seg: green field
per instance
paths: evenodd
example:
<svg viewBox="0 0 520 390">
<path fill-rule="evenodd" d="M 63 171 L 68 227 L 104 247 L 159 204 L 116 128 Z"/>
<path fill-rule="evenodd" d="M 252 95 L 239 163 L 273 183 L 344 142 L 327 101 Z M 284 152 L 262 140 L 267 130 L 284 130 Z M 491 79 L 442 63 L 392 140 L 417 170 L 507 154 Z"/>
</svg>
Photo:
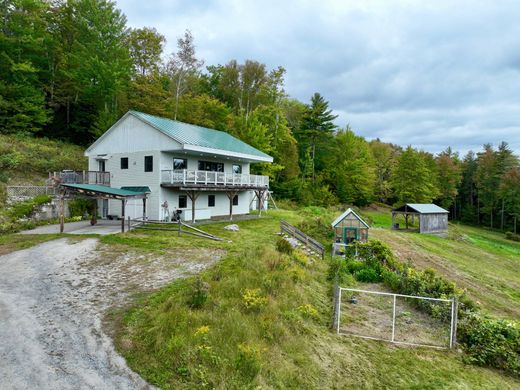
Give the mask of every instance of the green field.
<svg viewBox="0 0 520 390">
<path fill-rule="evenodd" d="M 306 262 L 275 251 L 279 219 L 283 218 L 295 223 L 304 220 L 320 218 L 322 227 L 315 230 L 317 236 L 326 231 L 326 223 L 335 212 L 309 208 L 296 212 L 286 211 L 270 212 L 270 217 L 237 222 L 240 227 L 240 232 L 229 232 L 223 229 L 226 223 L 205 225 L 204 229 L 227 240 L 218 242 L 191 237 L 178 237 L 176 233 L 155 231 L 138 231 L 102 238 L 103 243 L 147 251 L 156 251 L 164 254 L 177 248 L 193 246 L 224 249 L 227 254 L 217 265 L 203 272 L 199 285 L 194 278 L 178 281 L 155 293 L 139 299 L 135 306 L 121 315 L 121 325 L 117 338 L 117 347 L 132 368 L 152 383 L 164 388 L 339 388 L 486 389 L 490 388 L 511 389 L 520 387 L 520 382 L 495 370 L 465 364 L 460 352 L 394 346 L 383 342 L 361 340 L 337 335 L 330 330 L 331 319 L 332 283 L 327 279 L 328 261 L 317 260 Z M 421 237 L 374 228 L 372 236 L 387 240 L 394 246 L 399 240 L 407 250 L 428 252 L 430 247 L 449 254 L 459 241 Z M 504 264 L 514 263 L 514 245 L 497 244 L 500 248 L 488 248 L 493 243 L 472 238 L 462 241 L 468 250 L 486 257 L 489 250 L 497 258 L 506 251 L 510 256 L 502 260 Z M 503 316 L 513 316 L 517 301 L 502 294 L 497 302 L 482 300 L 482 306 Z M 192 305 L 202 290 L 208 299 L 198 308 Z M 449 265 L 462 276 L 465 261 Z M 498 279 L 508 272 L 493 268 L 488 272 Z M 489 234 L 477 229 L 459 228 L 476 236 Z M 386 218 L 384 213 L 374 211 L 373 217 Z M 433 256 L 445 262 L 451 261 L 434 252 Z M 515 277 L 509 276 L 512 290 Z M 500 291 L 500 287 L 494 287 L 489 291 Z"/>
</svg>

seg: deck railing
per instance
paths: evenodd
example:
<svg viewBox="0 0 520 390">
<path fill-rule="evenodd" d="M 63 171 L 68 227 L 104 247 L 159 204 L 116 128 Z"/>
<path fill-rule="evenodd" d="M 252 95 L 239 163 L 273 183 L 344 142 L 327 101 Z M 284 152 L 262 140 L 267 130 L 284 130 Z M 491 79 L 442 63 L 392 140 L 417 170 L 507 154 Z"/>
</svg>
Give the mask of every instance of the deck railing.
<svg viewBox="0 0 520 390">
<path fill-rule="evenodd" d="M 166 184 L 179 184 L 186 185 L 193 184 L 198 185 L 229 186 L 269 187 L 269 177 L 267 176 L 244 174 L 225 172 L 203 171 L 195 170 L 161 170 L 161 183 Z"/>
<path fill-rule="evenodd" d="M 49 185 L 58 184 L 96 184 L 101 185 L 110 186 L 110 172 L 102 171 L 63 171 L 57 172 L 49 173 L 49 177 L 48 182 Z"/>
</svg>

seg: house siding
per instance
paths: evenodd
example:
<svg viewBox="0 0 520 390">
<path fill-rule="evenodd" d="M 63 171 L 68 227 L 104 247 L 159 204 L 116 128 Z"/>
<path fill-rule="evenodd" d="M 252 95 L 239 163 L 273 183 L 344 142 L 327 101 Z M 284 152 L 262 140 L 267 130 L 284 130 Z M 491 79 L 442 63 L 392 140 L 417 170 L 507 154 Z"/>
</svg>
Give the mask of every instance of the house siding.
<svg viewBox="0 0 520 390">
<path fill-rule="evenodd" d="M 181 144 L 147 124 L 132 115 L 128 115 L 124 117 L 103 135 L 101 139 L 89 148 L 86 153 L 89 156 L 104 154 L 127 153 L 140 152 L 145 151 L 174 150 L 182 148 Z"/>
<path fill-rule="evenodd" d="M 160 181 L 160 152 L 156 151 L 142 151 L 144 152 L 124 153 L 113 153 L 106 156 L 105 165 L 106 171 L 110 172 L 111 187 L 118 188 L 125 186 L 147 186 L 151 189 L 147 202 L 147 216 L 152 219 L 159 219 L 160 213 L 161 192 Z M 142 216 L 142 200 L 129 199 L 127 203 L 125 215 L 134 218 Z M 109 208 L 108 213 L 111 215 L 121 216 L 121 201 L 117 200 L 109 200 Z M 144 156 L 153 156 L 153 172 L 144 172 Z M 89 158 L 89 170 L 98 170 L 98 158 L 94 156 Z M 128 169 L 120 169 L 120 157 L 128 157 Z M 99 202 L 98 209 L 102 210 L 102 201 Z"/>
</svg>

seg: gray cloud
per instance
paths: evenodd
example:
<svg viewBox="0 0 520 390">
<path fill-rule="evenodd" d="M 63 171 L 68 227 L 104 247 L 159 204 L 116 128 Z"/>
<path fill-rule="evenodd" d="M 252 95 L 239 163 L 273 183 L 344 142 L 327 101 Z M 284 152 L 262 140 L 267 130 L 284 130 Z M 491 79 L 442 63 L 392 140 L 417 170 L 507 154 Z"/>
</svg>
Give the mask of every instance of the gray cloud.
<svg viewBox="0 0 520 390">
<path fill-rule="evenodd" d="M 118 4 L 133 27 L 154 26 L 168 38 L 167 53 L 175 50 L 176 39 L 188 28 L 195 36 L 198 54 L 208 64 L 225 63 L 231 59 L 255 59 L 273 67 L 281 65 L 287 69 L 286 90 L 292 96 L 306 102 L 315 91 L 322 93 L 339 116 L 338 125 L 350 124 L 356 132 L 369 138 L 376 138 L 402 145 L 410 144 L 436 153 L 449 145 L 462 152 L 472 149 L 480 150 L 482 143 L 506 141 L 520 154 L 520 17 L 520 8 L 515 1 L 441 1 L 429 2 L 395 1 L 280 1 L 269 0 L 253 2 L 236 0 L 204 1 L 153 1 L 119 0 Z"/>
</svg>

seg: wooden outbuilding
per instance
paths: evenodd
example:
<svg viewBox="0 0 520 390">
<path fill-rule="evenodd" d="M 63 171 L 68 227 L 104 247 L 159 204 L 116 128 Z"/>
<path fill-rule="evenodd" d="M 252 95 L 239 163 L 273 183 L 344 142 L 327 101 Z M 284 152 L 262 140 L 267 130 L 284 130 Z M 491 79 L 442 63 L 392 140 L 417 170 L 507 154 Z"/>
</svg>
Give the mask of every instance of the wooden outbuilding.
<svg viewBox="0 0 520 390">
<path fill-rule="evenodd" d="M 349 245 L 355 242 L 366 243 L 368 240 L 368 234 L 369 226 L 359 215 L 349 208 L 334 221 L 331 225 L 335 232 L 333 248 L 333 255 L 339 252 Z"/>
<path fill-rule="evenodd" d="M 400 207 L 392 210 L 392 229 L 399 229 L 399 224 L 395 223 L 397 215 L 403 215 L 405 219 L 405 226 L 408 230 L 410 215 L 412 218 L 412 225 L 415 221 L 416 216 L 419 221 L 419 232 L 429 234 L 429 233 L 440 234 L 447 233 L 448 229 L 448 211 L 434 204 L 422 204 L 408 203 Z"/>
</svg>

